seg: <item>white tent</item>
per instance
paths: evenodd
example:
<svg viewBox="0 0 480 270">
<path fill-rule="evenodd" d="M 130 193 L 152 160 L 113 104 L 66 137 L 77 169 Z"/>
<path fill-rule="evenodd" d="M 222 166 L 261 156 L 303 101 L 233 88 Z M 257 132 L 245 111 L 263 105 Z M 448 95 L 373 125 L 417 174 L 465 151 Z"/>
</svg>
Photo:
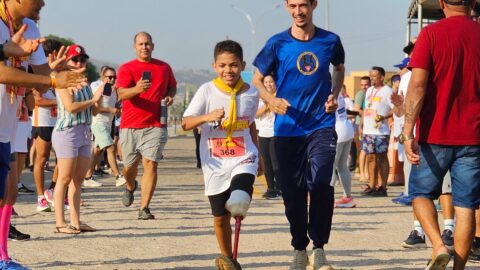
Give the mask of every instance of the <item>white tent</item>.
<svg viewBox="0 0 480 270">
<path fill-rule="evenodd" d="M 444 14 L 440 8 L 438 0 L 412 0 L 411 4 L 408 11 L 407 26 L 407 44 L 411 37 L 411 30 L 412 24 L 418 24 L 418 31 L 420 32 L 424 25 L 440 19 L 444 18 Z M 480 0 L 476 0 L 478 5 L 480 5 Z"/>
</svg>

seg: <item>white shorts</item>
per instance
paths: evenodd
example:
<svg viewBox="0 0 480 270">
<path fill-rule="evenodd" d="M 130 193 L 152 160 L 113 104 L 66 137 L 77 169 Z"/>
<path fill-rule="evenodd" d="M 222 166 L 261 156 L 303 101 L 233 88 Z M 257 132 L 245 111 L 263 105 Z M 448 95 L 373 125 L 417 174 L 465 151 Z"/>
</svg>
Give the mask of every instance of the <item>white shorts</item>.
<svg viewBox="0 0 480 270">
<path fill-rule="evenodd" d="M 213 158 L 209 158 L 204 164 L 202 161 L 202 170 L 204 175 L 205 187 L 205 195 L 208 196 L 219 194 L 225 191 L 230 188 L 231 181 L 234 176 L 240 174 L 246 173 L 250 174 L 257 175 L 258 165 L 258 153 L 252 153 L 249 157 L 245 157 L 245 159 L 238 164 L 231 164 L 234 166 L 228 166 L 229 161 Z"/>
<path fill-rule="evenodd" d="M 32 126 L 31 121 L 26 121 L 28 122 L 18 122 L 13 146 L 13 152 L 22 153 L 26 153 L 28 152 L 27 141 L 31 136 Z"/>
</svg>

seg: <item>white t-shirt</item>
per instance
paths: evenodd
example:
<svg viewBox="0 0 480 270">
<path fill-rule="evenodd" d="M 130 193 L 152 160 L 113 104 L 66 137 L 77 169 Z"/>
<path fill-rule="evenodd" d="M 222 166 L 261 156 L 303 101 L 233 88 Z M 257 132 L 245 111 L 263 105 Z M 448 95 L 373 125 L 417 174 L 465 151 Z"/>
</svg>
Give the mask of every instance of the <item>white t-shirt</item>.
<svg viewBox="0 0 480 270">
<path fill-rule="evenodd" d="M 405 99 L 411 77 L 412 72 L 408 70 L 408 72 L 404 74 L 401 78 L 399 87 L 398 94 L 402 95 Z M 398 137 L 401 133 L 403 129 L 404 123 L 404 116 L 398 117 L 394 114 L 393 115 L 394 122 L 393 125 L 393 136 Z"/>
<path fill-rule="evenodd" d="M 345 142 L 354 138 L 354 132 L 352 124 L 350 121 L 348 121 L 346 110 L 347 110 L 346 105 L 345 99 L 343 96 L 339 95 L 337 99 L 338 107 L 336 113 L 335 112 L 336 118 L 335 129 L 338 137 L 337 142 L 338 143 Z"/>
<path fill-rule="evenodd" d="M 205 184 L 205 196 L 220 194 L 229 188 L 231 180 L 235 175 L 243 173 L 248 173 L 256 175 L 258 164 L 258 151 L 252 140 L 250 133 L 250 125 L 254 122 L 256 111 L 258 107 L 259 97 L 258 91 L 253 87 L 236 96 L 237 116 L 237 127 L 232 137 L 237 144 L 232 153 L 230 148 L 226 149 L 220 145 L 226 137 L 226 133 L 219 123 L 205 123 L 201 125 L 200 153 Z M 228 117 L 230 99 L 230 95 L 223 92 L 216 87 L 213 82 L 207 82 L 200 87 L 191 101 L 188 107 L 184 113 L 183 117 L 204 115 L 216 109 L 223 107 L 225 112 L 225 118 Z"/>
<path fill-rule="evenodd" d="M 259 137 L 270 138 L 274 136 L 274 127 L 275 115 L 273 112 L 269 111 L 258 117 L 255 120 L 256 127 L 258 131 L 258 135 Z M 258 109 L 260 109 L 266 106 L 262 99 L 261 101 L 260 99 Z"/>
<path fill-rule="evenodd" d="M 106 124 L 110 126 L 111 126 L 114 116 L 112 113 L 103 112 L 99 112 L 98 114 L 92 117 L 92 125 L 95 124 Z M 101 106 L 105 108 L 114 108 L 117 100 L 117 96 L 116 89 L 115 91 L 113 84 L 112 86 L 112 91 L 110 96 L 102 96 L 101 100 L 100 101 Z M 94 95 L 98 88 L 99 90 L 102 83 L 98 81 L 91 83 L 91 88 Z"/>
<path fill-rule="evenodd" d="M 390 97 L 393 91 L 389 86 L 385 85 L 381 88 L 376 90 L 374 86 L 367 89 L 364 103 L 365 102 L 363 130 L 364 134 L 369 135 L 389 135 L 390 131 L 387 118 L 383 121 L 376 124 L 375 119 L 376 115 L 380 115 L 385 116 L 390 112 L 393 107 L 391 103 Z"/>
<path fill-rule="evenodd" d="M 46 107 L 36 106 L 35 107 L 33 111 L 32 118 L 33 119 L 32 124 L 33 127 L 54 127 L 56 123 L 57 117 L 57 106 Z M 42 95 L 43 100 L 44 99 L 53 100 L 56 100 L 56 97 L 52 89 L 50 89 Z"/>
<path fill-rule="evenodd" d="M 17 108 L 20 102 L 20 97 L 14 97 L 13 104 L 10 99 L 10 92 L 7 92 L 7 88 L 5 84 L 0 84 L 0 142 L 5 143 L 12 142 L 15 135 L 17 120 L 16 116 L 17 112 Z M 27 70 L 28 64 L 35 65 L 39 65 L 47 63 L 47 60 L 44 54 L 42 45 L 41 44 L 37 51 L 30 56 L 27 61 L 22 62 L 22 66 Z M 40 38 L 40 33 L 35 23 L 29 19 L 24 19 L 23 23 L 29 25 L 24 35 L 25 39 L 33 39 Z M 0 43 L 3 44 L 11 39 L 8 27 L 4 22 L 0 20 Z M 9 59 L 6 64 L 8 66 L 12 66 Z"/>
</svg>

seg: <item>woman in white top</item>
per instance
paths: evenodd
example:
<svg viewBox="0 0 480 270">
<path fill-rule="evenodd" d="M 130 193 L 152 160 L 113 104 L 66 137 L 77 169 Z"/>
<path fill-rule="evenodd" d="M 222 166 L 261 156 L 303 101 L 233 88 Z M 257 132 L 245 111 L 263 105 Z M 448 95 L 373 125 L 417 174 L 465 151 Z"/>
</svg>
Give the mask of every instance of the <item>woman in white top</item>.
<svg viewBox="0 0 480 270">
<path fill-rule="evenodd" d="M 264 163 L 264 173 L 267 184 L 267 190 L 263 195 L 264 198 L 269 199 L 273 199 L 281 196 L 280 190 L 275 180 L 274 169 L 276 166 L 274 147 L 274 128 L 275 115 L 264 102 L 260 99 L 255 121 L 258 130 L 259 144 L 259 150 Z M 268 92 L 272 94 L 276 93 L 276 86 L 273 77 L 269 75 L 265 77 L 263 82 Z"/>
<path fill-rule="evenodd" d="M 344 191 L 344 196 L 335 202 L 335 207 L 344 208 L 351 208 L 356 206 L 351 195 L 351 175 L 348 166 L 348 158 L 354 134 L 353 126 L 347 117 L 347 110 L 345 101 L 343 96 L 340 94 L 337 100 L 338 104 L 338 108 L 336 112 L 336 122 L 335 129 L 338 137 L 337 142 L 336 153 L 334 165 L 334 171 L 332 177 L 332 186 L 338 180 L 337 173 L 341 181 Z"/>
</svg>

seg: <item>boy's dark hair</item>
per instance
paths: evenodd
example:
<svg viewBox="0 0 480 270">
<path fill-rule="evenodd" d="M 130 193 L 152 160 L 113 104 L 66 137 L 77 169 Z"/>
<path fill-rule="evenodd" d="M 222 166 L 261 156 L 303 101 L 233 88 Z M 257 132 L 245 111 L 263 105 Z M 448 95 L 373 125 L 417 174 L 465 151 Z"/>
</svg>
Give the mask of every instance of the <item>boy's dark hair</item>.
<svg viewBox="0 0 480 270">
<path fill-rule="evenodd" d="M 49 38 L 48 40 L 47 38 L 43 44 L 43 47 L 45 55 L 46 56 L 48 57 L 48 55 L 55 51 L 59 52 L 58 51 L 64 44 L 60 41 L 56 39 L 51 39 Z"/>
<path fill-rule="evenodd" d="M 219 54 L 226 52 L 233 54 L 237 57 L 242 61 L 243 61 L 243 50 L 240 44 L 239 43 L 232 40 L 226 40 L 220 42 L 216 44 L 214 51 L 214 58 L 215 60 Z"/>
<path fill-rule="evenodd" d="M 375 70 L 379 72 L 381 74 L 379 75 L 385 76 L 386 73 L 385 72 L 384 68 L 376 66 L 374 66 L 373 65 L 372 70 Z"/>
<path fill-rule="evenodd" d="M 370 77 L 368 76 L 364 76 L 359 79 L 361 80 L 366 80 L 370 81 Z"/>
</svg>

